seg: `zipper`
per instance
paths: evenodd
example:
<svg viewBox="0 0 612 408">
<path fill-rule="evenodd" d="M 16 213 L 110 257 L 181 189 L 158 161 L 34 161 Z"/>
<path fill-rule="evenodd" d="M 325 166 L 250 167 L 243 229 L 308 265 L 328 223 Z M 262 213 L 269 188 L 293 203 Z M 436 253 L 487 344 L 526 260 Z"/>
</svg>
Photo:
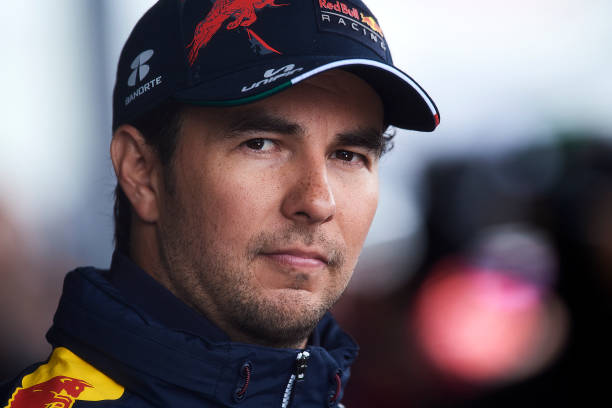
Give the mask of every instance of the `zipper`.
<svg viewBox="0 0 612 408">
<path fill-rule="evenodd" d="M 294 369 L 288 382 L 283 395 L 282 401 L 281 408 L 288 408 L 290 402 L 294 387 L 295 383 L 302 381 L 305 377 L 305 371 L 307 367 L 307 363 L 310 356 L 310 351 L 305 350 L 298 353 L 296 359 Z"/>
</svg>

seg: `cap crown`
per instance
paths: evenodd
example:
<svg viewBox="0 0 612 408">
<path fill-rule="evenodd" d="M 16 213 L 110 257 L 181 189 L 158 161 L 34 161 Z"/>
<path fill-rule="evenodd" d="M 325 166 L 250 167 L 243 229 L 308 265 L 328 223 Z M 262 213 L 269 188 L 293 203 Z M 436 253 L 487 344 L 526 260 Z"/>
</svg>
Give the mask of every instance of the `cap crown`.
<svg viewBox="0 0 612 408">
<path fill-rule="evenodd" d="M 384 34 L 378 22 L 361 0 L 160 0 L 137 22 L 123 49 L 119 61 L 113 100 L 113 126 L 128 123 L 170 98 L 193 104 L 217 106 L 237 105 L 265 97 L 320 71 L 341 66 L 368 81 L 382 97 L 388 121 L 401 127 L 432 131 L 438 123 L 437 109 L 425 92 L 411 79 L 394 67 Z"/>
<path fill-rule="evenodd" d="M 391 64 L 391 56 L 379 24 L 362 1 L 292 0 L 160 0 L 138 22 L 127 40 L 120 58 L 114 93 L 114 126 L 127 121 L 150 109 L 179 91 L 207 83 L 210 92 L 199 95 L 209 102 L 231 100 L 237 91 L 256 83 L 271 68 L 273 74 L 286 73 L 288 69 L 278 72 L 274 72 L 290 65 L 295 57 L 318 59 L 322 56 L 370 58 Z M 243 73 L 244 83 L 227 84 L 225 76 L 255 67 L 268 68 L 253 74 Z M 248 90 L 240 96 L 249 97 Z M 262 89 L 251 89 L 258 93 Z"/>
</svg>

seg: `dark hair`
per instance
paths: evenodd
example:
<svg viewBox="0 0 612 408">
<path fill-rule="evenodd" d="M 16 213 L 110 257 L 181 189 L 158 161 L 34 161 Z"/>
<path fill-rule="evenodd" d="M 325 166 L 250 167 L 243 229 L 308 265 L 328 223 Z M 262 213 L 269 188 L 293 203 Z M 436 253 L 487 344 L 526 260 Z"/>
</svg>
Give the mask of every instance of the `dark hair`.
<svg viewBox="0 0 612 408">
<path fill-rule="evenodd" d="M 387 124 L 385 124 L 385 130 L 382 136 L 382 143 L 381 156 L 390 151 L 393 149 L 394 145 L 393 139 L 396 135 L 396 128 Z"/>
<path fill-rule="evenodd" d="M 157 152 L 160 162 L 165 169 L 165 183 L 170 183 L 172 178 L 168 176 L 181 128 L 183 115 L 187 105 L 170 100 L 129 123 L 142 133 L 147 143 Z M 127 255 L 130 255 L 130 228 L 132 212 L 131 204 L 118 182 L 115 189 L 114 218 L 115 228 L 114 237 L 115 249 Z M 388 127 L 382 136 L 382 144 L 381 155 L 389 151 L 393 148 L 392 140 L 396 133 L 394 128 Z M 168 184 L 167 188 L 172 189 Z"/>
<path fill-rule="evenodd" d="M 185 104 L 170 100 L 139 117 L 130 123 L 142 133 L 146 141 L 156 152 L 163 167 L 168 170 L 175 152 L 181 127 Z M 115 189 L 114 217 L 115 229 L 114 243 L 115 249 L 127 255 L 130 255 L 130 228 L 132 212 L 131 204 L 118 182 Z M 170 177 L 165 177 L 166 181 L 172 180 Z"/>
</svg>

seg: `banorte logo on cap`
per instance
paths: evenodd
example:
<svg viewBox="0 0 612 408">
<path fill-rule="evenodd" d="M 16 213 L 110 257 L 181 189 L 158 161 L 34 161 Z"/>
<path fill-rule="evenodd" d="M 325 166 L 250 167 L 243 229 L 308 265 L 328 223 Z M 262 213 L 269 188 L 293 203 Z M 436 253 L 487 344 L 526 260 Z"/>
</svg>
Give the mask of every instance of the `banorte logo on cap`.
<svg viewBox="0 0 612 408">
<path fill-rule="evenodd" d="M 151 59 L 154 53 L 153 49 L 149 49 L 140 53 L 131 63 L 130 68 L 133 70 L 128 79 L 128 86 L 132 87 L 136 85 L 137 80 L 142 81 L 146 76 L 149 73 L 150 67 L 145 63 Z"/>
<path fill-rule="evenodd" d="M 198 57 L 199 50 L 207 45 L 229 17 L 235 18 L 225 26 L 227 30 L 231 30 L 245 26 L 249 41 L 259 45 L 269 52 L 283 54 L 272 47 L 253 31 L 249 28 L 257 19 L 256 11 L 268 7 L 276 7 L 287 6 L 290 4 L 279 4 L 274 0 L 216 0 L 211 9 L 204 19 L 197 24 L 192 41 L 185 47 L 190 50 L 188 56 L 190 65 L 193 66 Z"/>
<path fill-rule="evenodd" d="M 147 63 L 154 56 L 154 50 L 148 49 L 138 54 L 129 65 L 132 70 L 128 78 L 127 83 L 128 87 L 133 88 L 138 83 L 142 83 L 139 87 L 126 96 L 124 103 L 126 107 L 133 101 L 142 95 L 150 91 L 154 88 L 162 83 L 162 76 L 160 75 L 144 83 L 141 82 L 146 78 L 150 71 L 150 67 Z"/>
</svg>

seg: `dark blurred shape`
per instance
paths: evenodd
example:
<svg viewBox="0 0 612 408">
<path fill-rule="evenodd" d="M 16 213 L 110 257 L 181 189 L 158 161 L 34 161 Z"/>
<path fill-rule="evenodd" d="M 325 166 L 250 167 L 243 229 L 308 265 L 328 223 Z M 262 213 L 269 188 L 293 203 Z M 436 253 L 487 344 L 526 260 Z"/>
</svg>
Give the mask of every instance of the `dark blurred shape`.
<svg viewBox="0 0 612 408">
<path fill-rule="evenodd" d="M 351 280 L 348 289 L 350 293 L 376 298 L 387 294 L 406 284 L 412 277 L 415 268 L 421 260 L 420 253 L 423 249 L 422 237 L 416 234 L 406 238 L 375 245 L 365 248 L 359 258 L 359 263 Z M 374 269 L 377 273 L 371 273 Z"/>
<path fill-rule="evenodd" d="M 560 134 L 557 144 L 534 146 L 492 157 L 461 157 L 432 163 L 424 176 L 423 193 L 425 225 L 422 261 L 417 273 L 399 289 L 373 297 L 350 294 L 337 304 L 338 317 L 363 347 L 344 401 L 353 408 L 379 406 L 436 407 L 590 406 L 607 406 L 612 403 L 607 372 L 612 362 L 612 146 L 609 140 L 579 132 Z M 374 275 L 390 261 L 387 256 L 381 262 L 369 261 L 367 273 Z"/>
<path fill-rule="evenodd" d="M 12 213 L 0 204 L 0 271 L 2 279 L 0 286 L 0 382 L 16 375 L 24 368 L 34 362 L 46 359 L 51 349 L 44 336 L 51 324 L 53 313 L 56 308 L 61 290 L 62 277 L 71 261 L 60 252 L 51 250 L 52 246 L 42 248 L 34 237 L 27 232 Z"/>
<path fill-rule="evenodd" d="M 511 223 L 493 226 L 483 229 L 475 239 L 474 243 L 468 254 L 471 262 L 480 268 L 501 270 L 508 274 L 525 281 L 543 290 L 550 288 L 556 282 L 558 272 L 557 255 L 547 234 L 528 225 Z"/>
</svg>

